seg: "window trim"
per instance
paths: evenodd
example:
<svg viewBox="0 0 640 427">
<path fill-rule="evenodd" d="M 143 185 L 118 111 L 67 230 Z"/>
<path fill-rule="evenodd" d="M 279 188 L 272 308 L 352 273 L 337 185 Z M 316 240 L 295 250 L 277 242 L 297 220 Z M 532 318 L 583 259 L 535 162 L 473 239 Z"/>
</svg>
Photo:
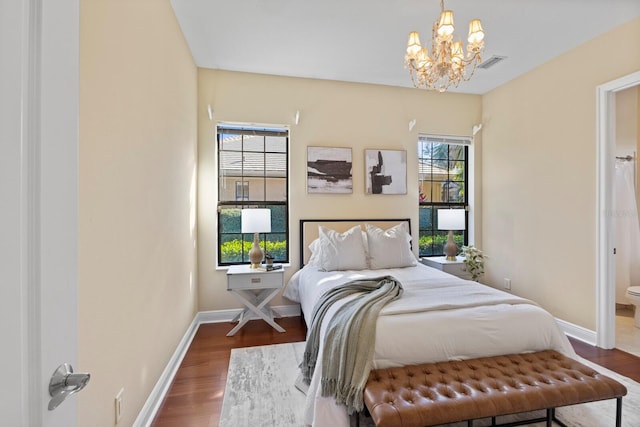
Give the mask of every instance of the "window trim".
<svg viewBox="0 0 640 427">
<path fill-rule="evenodd" d="M 240 209 L 248 207 L 259 207 L 284 206 L 284 221 L 285 231 L 271 233 L 284 234 L 286 247 L 284 259 L 276 259 L 278 263 L 288 264 L 290 260 L 291 245 L 290 238 L 289 211 L 290 207 L 289 200 L 290 196 L 290 175 L 290 128 L 286 125 L 264 125 L 218 122 L 215 129 L 216 183 L 216 224 L 217 232 L 216 253 L 217 267 L 228 267 L 232 265 L 240 265 L 249 264 L 248 255 L 242 251 L 242 259 L 247 258 L 247 261 L 235 262 L 222 262 L 221 244 L 224 235 L 230 233 L 222 233 L 221 220 L 221 210 L 225 207 L 236 207 Z M 265 143 L 261 152 L 265 154 L 270 153 L 285 154 L 284 176 L 285 200 L 274 201 L 266 200 L 234 200 L 221 200 L 220 182 L 221 174 L 220 137 L 222 129 L 227 134 L 274 136 L 285 137 L 285 151 L 269 151 Z M 260 177 L 263 181 L 263 199 L 267 194 L 267 168 L 265 166 Z M 260 238 L 261 248 L 265 248 L 266 240 L 266 233 L 261 233 Z M 243 171 L 236 182 L 249 181 L 250 176 L 245 176 Z M 242 233 L 243 241 L 253 241 L 253 235 L 249 240 Z M 240 152 L 245 152 L 243 147 Z"/>
<path fill-rule="evenodd" d="M 460 145 L 464 147 L 464 182 L 465 186 L 464 199 L 462 202 L 452 202 L 448 201 L 444 202 L 423 202 L 418 199 L 418 211 L 423 207 L 430 207 L 434 210 L 441 208 L 460 208 L 465 209 L 465 229 L 463 232 L 463 244 L 468 246 L 470 239 L 470 224 L 471 220 L 470 211 L 470 191 L 474 188 L 470 182 L 471 170 L 471 162 L 473 146 L 471 137 L 427 134 L 418 134 L 417 149 L 418 169 L 420 167 L 422 156 L 420 149 L 421 145 L 426 142 L 435 143 L 443 143 L 449 145 Z M 445 254 L 420 254 L 420 247 L 419 240 L 423 229 L 420 223 L 420 212 L 418 215 L 418 256 L 423 257 L 439 256 Z M 426 180 L 420 179 L 420 170 L 418 170 L 418 186 Z M 436 220 L 432 218 L 432 226 L 437 227 Z M 435 228 L 432 228 L 432 235 L 436 235 L 433 231 L 439 231 Z"/>
</svg>

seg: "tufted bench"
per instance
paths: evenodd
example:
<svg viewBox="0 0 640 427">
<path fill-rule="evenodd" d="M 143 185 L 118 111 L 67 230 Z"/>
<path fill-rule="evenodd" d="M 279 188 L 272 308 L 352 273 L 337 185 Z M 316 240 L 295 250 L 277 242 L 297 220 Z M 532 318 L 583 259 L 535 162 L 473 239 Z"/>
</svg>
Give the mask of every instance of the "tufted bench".
<svg viewBox="0 0 640 427">
<path fill-rule="evenodd" d="M 555 408 L 570 405 L 608 399 L 617 399 L 616 426 L 620 427 L 622 398 L 627 392 L 624 385 L 595 371 L 591 368 L 555 351 L 549 350 L 540 352 L 481 358 L 462 361 L 453 361 L 375 370 L 371 371 L 364 393 L 364 403 L 377 427 L 423 427 L 463 421 L 467 421 L 469 427 L 473 427 L 473 420 L 491 417 L 493 426 L 498 416 L 541 410 L 546 410 L 546 417 L 515 423 L 501 424 L 505 426 L 546 421 L 548 427 L 555 421 L 564 426 L 555 416 Z"/>
</svg>

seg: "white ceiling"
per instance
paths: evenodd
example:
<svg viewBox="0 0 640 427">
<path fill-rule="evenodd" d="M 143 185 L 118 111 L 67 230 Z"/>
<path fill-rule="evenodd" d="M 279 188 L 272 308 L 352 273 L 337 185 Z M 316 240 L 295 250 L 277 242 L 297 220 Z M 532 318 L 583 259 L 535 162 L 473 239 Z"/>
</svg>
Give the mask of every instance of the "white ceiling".
<svg viewBox="0 0 640 427">
<path fill-rule="evenodd" d="M 439 14 L 440 6 L 437 0 L 170 0 L 197 66 L 207 68 L 407 87 L 412 87 L 410 76 L 404 66 L 403 60 L 409 31 L 419 30 L 423 44 L 428 41 L 432 25 Z M 486 35 L 484 60 L 496 55 L 507 56 L 506 60 L 487 70 L 478 69 L 471 80 L 461 84 L 454 92 L 482 94 L 595 37 L 640 15 L 640 0 L 446 0 L 444 8 L 454 10 L 457 35 L 465 41 L 469 21 L 474 18 L 481 18 Z M 606 60 L 606 52 L 594 52 L 594 60 Z"/>
</svg>

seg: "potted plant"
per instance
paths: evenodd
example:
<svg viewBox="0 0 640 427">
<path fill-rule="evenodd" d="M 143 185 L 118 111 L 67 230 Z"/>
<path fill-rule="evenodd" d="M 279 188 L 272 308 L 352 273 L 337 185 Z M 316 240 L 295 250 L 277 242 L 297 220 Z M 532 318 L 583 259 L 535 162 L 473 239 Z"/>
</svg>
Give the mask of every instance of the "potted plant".
<svg viewBox="0 0 640 427">
<path fill-rule="evenodd" d="M 465 271 L 470 272 L 472 280 L 477 281 L 484 273 L 484 258 L 485 256 L 481 250 L 471 245 L 469 246 L 462 246 L 462 252 L 464 259 Z"/>
</svg>

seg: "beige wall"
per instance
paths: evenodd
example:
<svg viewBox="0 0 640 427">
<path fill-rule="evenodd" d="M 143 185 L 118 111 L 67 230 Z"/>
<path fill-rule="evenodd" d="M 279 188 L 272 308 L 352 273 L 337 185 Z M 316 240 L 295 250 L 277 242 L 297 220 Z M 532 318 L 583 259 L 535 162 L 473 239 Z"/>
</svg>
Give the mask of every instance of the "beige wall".
<svg viewBox="0 0 640 427">
<path fill-rule="evenodd" d="M 640 70 L 640 19 L 636 19 L 553 60 L 483 96 L 483 248 L 488 256 L 486 281 L 500 287 L 504 278 L 512 278 L 512 292 L 535 300 L 557 317 L 595 331 L 595 298 L 596 130 L 596 86 Z M 594 60 L 603 51 L 607 57 L 606 61 Z"/>
<path fill-rule="evenodd" d="M 290 208 L 291 266 L 298 266 L 298 222 L 300 218 L 377 217 L 410 217 L 416 230 L 418 194 L 417 162 L 416 156 L 418 133 L 470 136 L 473 125 L 479 123 L 481 115 L 481 97 L 476 95 L 442 94 L 403 88 L 271 76 L 199 69 L 199 193 L 198 224 L 199 308 L 204 311 L 239 307 L 238 303 L 226 290 L 225 270 L 216 270 L 216 206 L 215 121 L 291 125 L 290 152 Z M 306 194 L 306 158 L 307 146 L 351 147 L 353 158 L 353 195 Z M 408 150 L 408 195 L 365 195 L 364 148 L 379 148 Z M 209 122 L 207 115 L 208 104 L 214 109 L 214 120 Z M 416 119 L 416 125 L 410 133 L 408 126 L 411 119 Z M 300 111 L 299 125 L 294 124 L 295 111 Z M 287 300 L 275 299 L 274 304 L 290 304 Z M 287 268 L 286 277 L 290 276 L 297 268 Z"/>
<path fill-rule="evenodd" d="M 197 303 L 195 260 L 195 175 L 197 148 L 197 71 L 168 1 L 146 0 L 117 0 L 103 1 L 81 0 L 80 89 L 79 250 L 79 366 L 92 374 L 90 384 L 79 396 L 78 426 L 114 426 L 114 397 L 124 387 L 123 416 L 119 425 L 128 426 L 132 424 L 194 317 Z"/>
</svg>

